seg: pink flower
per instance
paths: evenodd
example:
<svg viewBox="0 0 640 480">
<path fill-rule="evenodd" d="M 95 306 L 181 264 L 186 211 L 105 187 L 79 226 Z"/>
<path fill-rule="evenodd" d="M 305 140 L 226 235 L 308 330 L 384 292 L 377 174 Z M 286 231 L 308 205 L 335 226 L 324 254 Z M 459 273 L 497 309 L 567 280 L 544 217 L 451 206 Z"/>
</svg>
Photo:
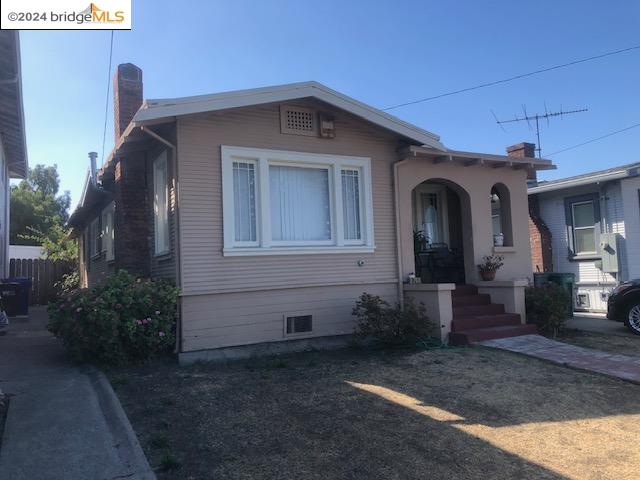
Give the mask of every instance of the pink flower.
<svg viewBox="0 0 640 480">
<path fill-rule="evenodd" d="M 79 306 L 76 310 L 77 313 L 81 312 L 82 310 L 81 306 L 80 308 Z"/>
<path fill-rule="evenodd" d="M 157 334 L 161 337 L 164 337 L 165 335 L 165 333 L 161 331 Z"/>
<path fill-rule="evenodd" d="M 143 321 L 141 320 L 136 320 L 136 322 L 138 325 L 142 325 L 143 323 Z"/>
<path fill-rule="evenodd" d="M 156 315 L 160 315 L 160 311 L 155 311 L 155 313 Z"/>
</svg>

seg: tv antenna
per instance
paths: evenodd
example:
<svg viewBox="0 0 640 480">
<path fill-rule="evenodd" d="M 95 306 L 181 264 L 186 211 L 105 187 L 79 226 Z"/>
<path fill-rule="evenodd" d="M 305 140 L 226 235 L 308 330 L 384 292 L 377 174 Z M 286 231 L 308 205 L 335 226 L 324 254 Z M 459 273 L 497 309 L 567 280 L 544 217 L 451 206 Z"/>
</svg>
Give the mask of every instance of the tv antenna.
<svg viewBox="0 0 640 480">
<path fill-rule="evenodd" d="M 589 109 L 585 108 L 565 111 L 561 106 L 559 111 L 551 112 L 548 111 L 545 102 L 545 114 L 537 114 L 529 115 L 524 104 L 522 106 L 523 112 L 523 116 L 519 117 L 517 114 L 514 118 L 506 120 L 499 120 L 493 111 L 491 111 L 497 124 L 506 132 L 502 124 L 526 121 L 530 129 L 532 128 L 532 121 L 535 121 L 535 125 L 537 140 L 537 146 L 536 150 L 538 153 L 538 158 L 541 158 L 540 125 L 540 120 L 546 120 L 549 126 L 549 119 L 553 117 L 560 117 L 571 114 L 585 112 Z"/>
</svg>

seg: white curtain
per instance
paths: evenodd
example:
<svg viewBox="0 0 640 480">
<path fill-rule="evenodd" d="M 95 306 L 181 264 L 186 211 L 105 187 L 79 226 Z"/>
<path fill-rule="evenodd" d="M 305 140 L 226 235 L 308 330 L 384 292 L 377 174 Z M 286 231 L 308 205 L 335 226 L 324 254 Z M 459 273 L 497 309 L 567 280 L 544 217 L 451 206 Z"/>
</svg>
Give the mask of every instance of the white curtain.
<svg viewBox="0 0 640 480">
<path fill-rule="evenodd" d="M 235 240 L 245 242 L 255 242 L 257 238 L 256 232 L 255 165 L 252 163 L 234 162 L 233 165 L 235 233 Z"/>
<path fill-rule="evenodd" d="M 423 212 L 423 229 L 429 243 L 437 243 L 442 241 L 439 230 L 439 222 L 437 194 L 431 193 L 424 193 L 421 195 Z"/>
<path fill-rule="evenodd" d="M 343 217 L 344 233 L 344 240 L 361 240 L 360 205 L 359 170 L 341 170 L 342 182 Z"/>
<path fill-rule="evenodd" d="M 329 193 L 329 174 L 328 169 L 295 167 L 272 165 L 269 168 L 272 234 L 273 241 L 319 241 L 331 239 L 331 223 Z"/>
</svg>

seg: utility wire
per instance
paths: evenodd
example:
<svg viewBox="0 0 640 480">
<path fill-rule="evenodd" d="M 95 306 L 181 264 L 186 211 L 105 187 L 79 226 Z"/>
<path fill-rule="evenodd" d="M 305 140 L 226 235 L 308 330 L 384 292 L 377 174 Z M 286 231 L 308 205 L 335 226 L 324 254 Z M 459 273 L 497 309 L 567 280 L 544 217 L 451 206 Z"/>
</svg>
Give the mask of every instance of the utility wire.
<svg viewBox="0 0 640 480">
<path fill-rule="evenodd" d="M 108 74 L 107 79 L 106 98 L 105 102 L 104 123 L 103 130 L 102 153 L 101 157 L 102 161 L 102 164 L 104 164 L 105 143 L 106 139 L 107 119 L 108 115 L 109 98 L 111 79 L 112 60 L 113 48 L 114 30 L 111 30 L 110 41 L 109 55 Z"/>
<path fill-rule="evenodd" d="M 599 137 L 577 144 L 554 152 L 550 154 L 545 155 L 545 157 L 549 157 L 570 150 L 592 143 L 614 135 L 630 130 L 634 128 L 640 127 L 640 123 L 635 124 L 616 131 L 608 133 Z"/>
<path fill-rule="evenodd" d="M 618 54 L 640 49 L 640 45 L 636 45 L 630 47 L 601 54 L 546 68 L 537 70 L 503 79 L 485 83 L 433 96 L 423 98 L 395 105 L 382 109 L 386 111 L 406 106 L 420 103 L 475 90 L 508 82 L 543 73 L 558 69 L 564 68 L 578 64 L 587 62 Z"/>
</svg>

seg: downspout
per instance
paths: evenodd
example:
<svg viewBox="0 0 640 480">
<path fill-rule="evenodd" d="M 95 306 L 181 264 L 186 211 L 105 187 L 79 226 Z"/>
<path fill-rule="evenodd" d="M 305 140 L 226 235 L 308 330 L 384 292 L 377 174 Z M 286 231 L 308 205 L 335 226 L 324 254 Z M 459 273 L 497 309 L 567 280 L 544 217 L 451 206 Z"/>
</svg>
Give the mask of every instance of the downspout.
<svg viewBox="0 0 640 480">
<path fill-rule="evenodd" d="M 398 276 L 397 281 L 397 287 L 398 301 L 401 309 L 404 310 L 403 282 L 402 263 L 402 249 L 401 242 L 400 219 L 399 194 L 399 189 L 398 168 L 403 164 L 408 162 L 411 158 L 404 158 L 404 159 L 397 161 L 393 164 L 393 178 L 394 200 L 395 228 L 396 233 L 397 261 L 397 272 Z"/>
<path fill-rule="evenodd" d="M 176 257 L 175 259 L 176 279 L 179 287 L 181 286 L 180 251 L 180 236 L 179 232 L 180 228 L 179 213 L 179 193 L 177 147 L 176 146 L 147 127 L 141 126 L 141 131 L 147 134 L 156 140 L 165 145 L 171 150 L 174 168 L 175 190 L 175 232 L 174 236 L 175 252 Z M 181 317 L 181 310 L 178 311 L 176 330 L 176 342 L 174 348 L 174 353 L 179 354 L 182 338 Z"/>
</svg>

